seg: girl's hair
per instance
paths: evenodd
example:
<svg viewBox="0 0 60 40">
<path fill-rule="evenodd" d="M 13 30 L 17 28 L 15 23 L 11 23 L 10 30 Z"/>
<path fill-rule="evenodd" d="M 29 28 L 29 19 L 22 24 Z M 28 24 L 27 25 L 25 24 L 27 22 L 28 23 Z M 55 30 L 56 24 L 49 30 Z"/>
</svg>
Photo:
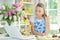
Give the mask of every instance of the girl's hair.
<svg viewBox="0 0 60 40">
<path fill-rule="evenodd" d="M 46 15 L 44 5 L 41 3 L 39 3 L 35 6 L 38 7 L 36 6 L 43 8 L 44 14 L 41 16 L 45 18 L 46 17 L 48 16 Z"/>
</svg>

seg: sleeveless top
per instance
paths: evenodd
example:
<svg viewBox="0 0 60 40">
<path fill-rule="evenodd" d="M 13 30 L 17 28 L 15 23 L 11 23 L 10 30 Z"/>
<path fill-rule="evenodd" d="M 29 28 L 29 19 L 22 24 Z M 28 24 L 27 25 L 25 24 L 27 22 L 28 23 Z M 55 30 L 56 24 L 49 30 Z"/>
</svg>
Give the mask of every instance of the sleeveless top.
<svg viewBox="0 0 60 40">
<path fill-rule="evenodd" d="M 37 32 L 44 33 L 46 28 L 46 22 L 44 18 L 42 17 L 39 19 L 38 20 L 35 16 L 32 20 L 31 18 L 33 25 L 34 23 L 34 30 Z"/>
</svg>

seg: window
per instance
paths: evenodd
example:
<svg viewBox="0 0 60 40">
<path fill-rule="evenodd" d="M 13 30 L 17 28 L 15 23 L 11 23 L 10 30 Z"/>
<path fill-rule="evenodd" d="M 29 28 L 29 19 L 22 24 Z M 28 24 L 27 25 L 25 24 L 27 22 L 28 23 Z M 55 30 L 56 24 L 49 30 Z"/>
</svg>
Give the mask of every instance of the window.
<svg viewBox="0 0 60 40">
<path fill-rule="evenodd" d="M 45 0 L 45 6 L 47 15 L 51 16 L 50 17 L 50 20 L 51 24 L 56 24 L 57 22 L 57 14 L 58 16 L 57 9 L 57 0 Z"/>
</svg>

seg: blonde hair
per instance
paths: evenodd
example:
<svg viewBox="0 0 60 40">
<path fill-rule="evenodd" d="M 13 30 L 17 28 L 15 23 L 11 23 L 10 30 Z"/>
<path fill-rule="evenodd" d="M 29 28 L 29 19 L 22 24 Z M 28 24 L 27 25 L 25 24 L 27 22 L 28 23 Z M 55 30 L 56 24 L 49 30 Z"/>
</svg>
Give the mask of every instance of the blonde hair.
<svg viewBox="0 0 60 40">
<path fill-rule="evenodd" d="M 38 7 L 36 6 L 43 8 L 44 12 L 45 13 L 41 16 L 43 17 L 45 17 L 43 18 L 47 17 L 47 16 L 45 12 L 44 4 L 40 3 L 39 3 L 35 6 Z"/>
</svg>

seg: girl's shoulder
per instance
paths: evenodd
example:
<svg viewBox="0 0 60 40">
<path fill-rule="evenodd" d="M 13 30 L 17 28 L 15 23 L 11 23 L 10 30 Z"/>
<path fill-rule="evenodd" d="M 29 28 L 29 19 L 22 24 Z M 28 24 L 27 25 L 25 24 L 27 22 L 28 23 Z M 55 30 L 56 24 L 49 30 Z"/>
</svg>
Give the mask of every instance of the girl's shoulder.
<svg viewBox="0 0 60 40">
<path fill-rule="evenodd" d="M 48 16 L 44 18 L 47 20 L 49 20 L 51 18 Z"/>
<path fill-rule="evenodd" d="M 50 22 L 50 17 L 48 16 L 46 17 L 45 18 L 46 22 Z"/>
<path fill-rule="evenodd" d="M 48 15 L 46 18 L 50 18 Z"/>
</svg>

